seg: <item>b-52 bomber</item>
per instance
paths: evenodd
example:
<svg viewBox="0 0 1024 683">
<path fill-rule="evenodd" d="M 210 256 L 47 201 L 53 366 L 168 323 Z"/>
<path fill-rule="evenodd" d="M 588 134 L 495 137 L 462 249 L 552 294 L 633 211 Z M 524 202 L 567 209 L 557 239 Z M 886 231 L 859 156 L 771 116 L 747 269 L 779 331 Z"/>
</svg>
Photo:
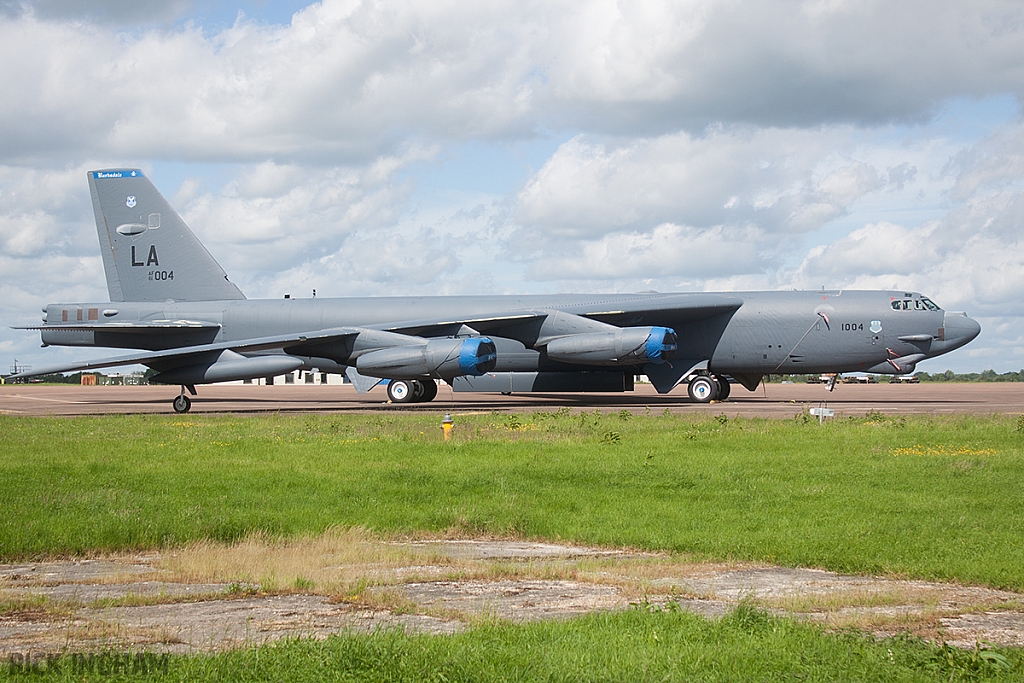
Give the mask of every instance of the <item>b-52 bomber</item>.
<svg viewBox="0 0 1024 683">
<path fill-rule="evenodd" d="M 913 372 L 917 363 L 961 347 L 979 335 L 980 325 L 964 313 L 945 311 L 920 293 L 899 291 L 786 291 L 758 292 L 303 298 L 248 300 L 145 175 L 138 168 L 87 172 L 110 303 L 48 303 L 42 325 L 16 328 L 40 331 L 43 345 L 105 347 L 133 351 L 116 356 L 42 368 L 11 375 L 16 378 L 142 363 L 157 372 L 149 381 L 182 387 L 172 404 L 176 412 L 188 412 L 199 384 L 270 377 L 299 370 L 343 374 L 361 393 L 386 380 L 388 398 L 395 403 L 430 401 L 437 393 L 437 380 L 445 380 L 457 391 L 503 392 L 632 391 L 635 376 L 644 374 L 662 395 L 685 381 L 692 401 L 725 400 L 734 381 L 753 392 L 765 374 L 866 372 L 901 375 Z"/>
</svg>

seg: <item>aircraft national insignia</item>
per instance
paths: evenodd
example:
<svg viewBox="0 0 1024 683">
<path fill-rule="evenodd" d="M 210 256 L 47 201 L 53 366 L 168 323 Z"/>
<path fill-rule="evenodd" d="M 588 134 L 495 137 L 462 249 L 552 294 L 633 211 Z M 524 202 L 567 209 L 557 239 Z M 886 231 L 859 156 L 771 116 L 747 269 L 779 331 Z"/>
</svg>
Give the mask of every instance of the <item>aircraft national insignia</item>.
<svg viewBox="0 0 1024 683">
<path fill-rule="evenodd" d="M 134 196 L 128 196 L 126 199 L 126 205 L 128 208 L 132 208 L 136 206 L 136 197 Z"/>
</svg>

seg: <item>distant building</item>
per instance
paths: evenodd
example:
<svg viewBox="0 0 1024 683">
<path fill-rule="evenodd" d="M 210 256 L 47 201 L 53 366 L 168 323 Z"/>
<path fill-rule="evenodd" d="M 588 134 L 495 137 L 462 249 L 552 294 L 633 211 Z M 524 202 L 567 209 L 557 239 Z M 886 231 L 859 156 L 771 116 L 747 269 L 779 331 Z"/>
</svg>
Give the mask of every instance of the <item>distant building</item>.
<svg viewBox="0 0 1024 683">
<path fill-rule="evenodd" d="M 345 383 L 343 376 L 338 374 L 324 373 L 317 373 L 306 371 L 295 371 L 290 373 L 267 378 L 261 378 L 250 380 L 224 382 L 219 384 L 232 385 L 241 385 L 245 384 L 254 385 L 340 385 Z"/>
</svg>

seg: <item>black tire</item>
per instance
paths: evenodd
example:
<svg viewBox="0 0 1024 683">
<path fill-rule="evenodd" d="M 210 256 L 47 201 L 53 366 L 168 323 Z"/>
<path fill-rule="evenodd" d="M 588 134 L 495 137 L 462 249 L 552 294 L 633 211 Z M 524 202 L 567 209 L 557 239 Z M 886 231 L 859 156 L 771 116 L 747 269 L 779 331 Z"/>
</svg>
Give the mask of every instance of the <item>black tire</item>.
<svg viewBox="0 0 1024 683">
<path fill-rule="evenodd" d="M 727 400 L 731 392 L 731 385 L 728 379 L 721 375 L 713 375 L 714 378 L 718 385 L 719 392 L 716 400 L 723 401 Z"/>
<path fill-rule="evenodd" d="M 173 399 L 172 406 L 175 412 L 180 414 L 187 413 L 191 407 L 191 401 L 189 397 L 183 394 Z"/>
<path fill-rule="evenodd" d="M 698 375 L 690 381 L 688 388 L 688 394 L 691 400 L 697 403 L 709 403 L 717 398 L 718 392 L 718 386 L 714 379 L 709 375 Z"/>
<path fill-rule="evenodd" d="M 411 380 L 409 381 L 413 394 L 410 402 L 415 403 L 422 402 L 426 389 L 424 382 L 420 380 Z"/>
<path fill-rule="evenodd" d="M 438 390 L 438 385 L 434 380 L 429 379 L 427 380 L 419 380 L 423 387 L 423 394 L 416 400 L 419 402 L 430 402 L 437 396 Z"/>
<path fill-rule="evenodd" d="M 410 380 L 391 380 L 387 386 L 387 394 L 390 401 L 397 404 L 404 403 L 409 403 L 413 401 L 415 397 L 415 387 Z"/>
</svg>

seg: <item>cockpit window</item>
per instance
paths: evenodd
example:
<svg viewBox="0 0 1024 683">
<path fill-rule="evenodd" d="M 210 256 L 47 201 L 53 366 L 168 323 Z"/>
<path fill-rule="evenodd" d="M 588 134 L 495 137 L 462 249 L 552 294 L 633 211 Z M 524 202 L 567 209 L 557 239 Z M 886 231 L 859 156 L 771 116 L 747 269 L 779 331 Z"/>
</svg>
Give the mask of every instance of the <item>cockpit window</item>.
<svg viewBox="0 0 1024 683">
<path fill-rule="evenodd" d="M 893 300 L 891 304 L 892 310 L 920 310 L 937 311 L 941 309 L 929 299 L 924 296 L 919 299 L 913 299 Z"/>
</svg>

